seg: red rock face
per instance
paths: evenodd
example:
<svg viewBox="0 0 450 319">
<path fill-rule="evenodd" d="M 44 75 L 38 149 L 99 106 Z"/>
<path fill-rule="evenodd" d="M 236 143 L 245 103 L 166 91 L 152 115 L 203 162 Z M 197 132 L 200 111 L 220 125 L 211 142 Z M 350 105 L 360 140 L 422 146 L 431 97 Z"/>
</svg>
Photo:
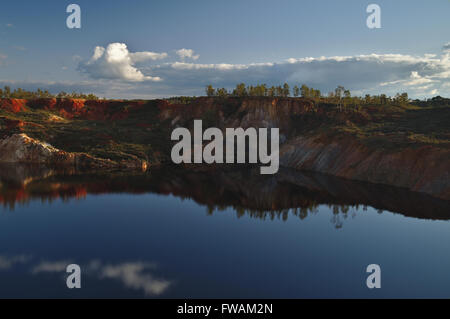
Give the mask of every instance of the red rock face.
<svg viewBox="0 0 450 319">
<path fill-rule="evenodd" d="M 58 112 L 60 116 L 69 119 L 76 117 L 92 120 L 97 120 L 101 121 L 110 120 L 119 120 L 127 118 L 129 113 L 136 111 L 142 108 L 145 102 L 139 101 L 101 100 L 67 99 L 49 99 L 35 99 L 30 101 L 18 99 L 0 99 L 0 108 L 1 108 L 14 113 L 26 111 L 26 105 L 32 108 L 38 109 L 51 110 Z"/>
<path fill-rule="evenodd" d="M 4 109 L 10 112 L 16 113 L 25 111 L 26 109 L 25 104 L 26 106 L 27 101 L 22 99 L 0 99 L 0 108 Z"/>
<path fill-rule="evenodd" d="M 75 99 L 63 99 L 57 101 L 56 108 L 61 112 L 59 113 L 63 115 L 67 118 L 72 118 L 76 116 L 80 116 L 83 113 L 85 104 L 85 100 Z"/>
<path fill-rule="evenodd" d="M 29 106 L 33 108 L 38 109 L 52 110 L 56 109 L 57 99 L 53 99 L 41 98 L 39 99 L 29 100 L 28 103 Z"/>
</svg>

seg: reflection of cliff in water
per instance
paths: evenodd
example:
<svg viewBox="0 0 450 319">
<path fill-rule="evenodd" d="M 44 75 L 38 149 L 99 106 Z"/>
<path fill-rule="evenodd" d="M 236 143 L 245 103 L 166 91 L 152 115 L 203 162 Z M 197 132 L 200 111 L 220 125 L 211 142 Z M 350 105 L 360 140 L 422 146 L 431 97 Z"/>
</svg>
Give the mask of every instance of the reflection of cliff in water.
<svg viewBox="0 0 450 319">
<path fill-rule="evenodd" d="M 114 172 L 77 172 L 73 170 L 13 165 L 0 165 L 0 203 L 13 210 L 17 203 L 25 203 L 35 199 L 51 202 L 56 199 L 84 198 L 88 194 L 127 193 L 137 194 L 152 193 L 166 195 L 171 194 L 183 198 L 190 198 L 202 205 L 207 206 L 208 212 L 233 207 L 239 216 L 247 214 L 253 217 L 267 219 L 279 218 L 286 219 L 290 214 L 297 215 L 302 219 L 317 211 L 317 207 L 323 204 L 330 205 L 335 215 L 347 216 L 351 207 L 370 206 L 382 211 L 386 210 L 412 217 L 445 220 L 450 219 L 450 202 L 419 193 L 414 193 L 398 188 L 352 181 L 321 174 L 282 169 L 275 175 L 259 175 L 259 169 L 222 169 L 201 171 L 185 170 L 176 167 L 158 168 L 146 173 Z M 335 224 L 339 227 L 340 219 L 336 217 Z"/>
</svg>

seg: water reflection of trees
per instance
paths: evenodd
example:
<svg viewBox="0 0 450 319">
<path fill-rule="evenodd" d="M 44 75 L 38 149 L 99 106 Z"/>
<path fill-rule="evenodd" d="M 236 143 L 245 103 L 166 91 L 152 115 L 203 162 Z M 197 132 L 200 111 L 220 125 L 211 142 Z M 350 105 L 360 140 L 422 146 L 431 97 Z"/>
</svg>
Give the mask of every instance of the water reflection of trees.
<svg viewBox="0 0 450 319">
<path fill-rule="evenodd" d="M 251 209 L 240 206 L 232 205 L 233 206 L 215 205 L 207 205 L 207 214 L 212 216 L 215 210 L 221 212 L 231 209 L 235 211 L 237 219 L 246 216 L 252 218 L 266 220 L 279 220 L 286 221 L 290 215 L 298 217 L 302 220 L 311 215 L 318 213 L 318 208 L 319 204 L 311 204 L 311 206 L 289 208 L 273 210 L 263 210 Z"/>
<path fill-rule="evenodd" d="M 246 216 L 250 218 L 265 220 L 276 220 L 287 221 L 290 215 L 304 221 L 308 216 L 317 215 L 319 212 L 319 207 L 322 206 L 327 207 L 332 214 L 330 221 L 335 227 L 337 229 L 342 228 L 345 220 L 349 218 L 355 218 L 359 210 L 367 211 L 367 205 L 337 205 L 329 204 L 311 203 L 310 206 L 298 207 L 274 210 L 262 210 L 250 209 L 240 206 L 233 206 L 231 207 L 238 219 L 239 218 Z M 211 216 L 213 215 L 215 211 L 222 212 L 231 209 L 227 206 L 217 205 L 207 205 L 207 214 Z M 383 210 L 377 210 L 378 214 Z"/>
<path fill-rule="evenodd" d="M 246 216 L 263 220 L 279 220 L 284 221 L 293 216 L 302 220 L 309 216 L 317 214 L 321 205 L 325 205 L 332 214 L 331 221 L 336 228 L 340 228 L 346 219 L 355 217 L 357 212 L 363 212 L 370 206 L 381 212 L 385 210 L 413 217 L 433 219 L 450 219 L 450 206 L 448 202 L 417 193 L 412 193 L 402 189 L 371 184 L 354 182 L 323 175 L 281 169 L 279 173 L 273 176 L 261 175 L 251 169 L 237 170 L 197 171 L 170 168 L 154 169 L 147 173 L 107 172 L 82 172 L 58 170 L 45 170 L 41 175 L 39 169 L 9 168 L 0 167 L 0 202 L 4 207 L 14 210 L 17 204 L 24 205 L 33 200 L 39 200 L 50 204 L 56 200 L 69 201 L 73 199 L 82 200 L 89 194 L 127 193 L 134 194 L 153 193 L 163 195 L 173 195 L 179 198 L 191 199 L 201 205 L 205 206 L 209 215 L 213 215 L 215 211 L 233 210 L 238 218 Z"/>
</svg>

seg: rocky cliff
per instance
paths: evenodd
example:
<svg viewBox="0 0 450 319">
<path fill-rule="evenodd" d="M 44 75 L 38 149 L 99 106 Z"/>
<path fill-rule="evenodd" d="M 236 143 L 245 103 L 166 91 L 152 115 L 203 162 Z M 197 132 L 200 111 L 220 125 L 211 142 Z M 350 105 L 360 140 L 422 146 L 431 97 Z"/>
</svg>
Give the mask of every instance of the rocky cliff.
<svg viewBox="0 0 450 319">
<path fill-rule="evenodd" d="M 279 127 L 282 145 L 280 149 L 280 165 L 287 167 L 324 173 L 355 180 L 392 185 L 430 194 L 445 199 L 450 199 L 450 109 L 425 110 L 404 108 L 378 109 L 370 106 L 365 109 L 339 111 L 331 106 L 323 105 L 315 105 L 312 101 L 301 99 L 280 99 L 252 98 L 241 101 L 237 100 L 228 101 L 226 107 L 231 108 L 231 112 L 222 106 L 218 108 L 212 100 L 208 99 L 197 108 L 194 104 L 191 110 L 178 106 L 174 107 L 167 105 L 161 109 L 161 117 L 173 119 L 173 125 L 189 126 L 194 118 L 200 118 L 209 112 L 215 119 L 215 125 L 222 127 Z M 426 123 L 431 122 L 420 127 L 421 122 Z M 435 127 L 429 127 L 432 122 Z"/>
<path fill-rule="evenodd" d="M 430 145 L 403 149 L 396 151 L 387 151 L 383 149 L 370 148 L 352 138 L 343 138 L 325 141 L 319 137 L 297 137 L 282 147 L 280 161 L 281 165 L 298 169 L 303 169 L 325 173 L 350 179 L 390 185 L 407 188 L 413 191 L 428 193 L 438 197 L 450 199 L 450 150 L 434 147 Z"/>
<path fill-rule="evenodd" d="M 300 98 L 197 98 L 182 104 L 166 100 L 140 101 L 96 101 L 45 99 L 31 101 L 17 100 L 0 100 L 0 136 L 4 137 L 0 145 L 0 162 L 80 162 L 79 157 L 91 156 L 93 163 L 139 167 L 145 162 L 153 166 L 170 160 L 170 132 L 177 126 L 192 128 L 193 119 L 203 119 L 204 126 L 227 127 L 280 127 L 280 163 L 284 166 L 298 169 L 315 171 L 355 180 L 391 185 L 429 194 L 444 199 L 450 200 L 450 108 L 420 108 L 412 106 L 367 106 L 342 110 L 333 105 Z M 19 134 L 25 134 L 34 140 L 30 144 L 24 135 Z M 38 141 L 46 142 L 55 146 L 54 148 Z"/>
</svg>

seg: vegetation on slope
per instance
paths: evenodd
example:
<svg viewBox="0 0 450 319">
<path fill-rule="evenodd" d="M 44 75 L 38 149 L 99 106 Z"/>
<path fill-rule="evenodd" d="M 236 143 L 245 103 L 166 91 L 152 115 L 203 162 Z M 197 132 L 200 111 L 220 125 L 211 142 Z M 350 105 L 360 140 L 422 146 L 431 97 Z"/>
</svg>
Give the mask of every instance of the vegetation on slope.
<svg viewBox="0 0 450 319">
<path fill-rule="evenodd" d="M 15 113 L 0 107 L 0 135 L 11 135 L 15 133 L 25 133 L 29 136 L 50 144 L 59 149 L 70 152 L 83 152 L 96 157 L 108 159 L 115 161 L 141 159 L 153 164 L 162 161 L 163 150 L 166 154 L 168 145 L 165 138 L 167 129 L 163 129 L 164 124 L 158 120 L 158 110 L 154 101 L 144 101 L 137 103 L 120 102 L 108 103 L 109 110 L 95 114 L 95 107 L 101 108 L 94 103 L 84 107 L 84 112 L 68 111 L 64 108 L 58 109 L 36 108 L 29 105 L 34 103 L 28 102 L 23 110 Z M 134 106 L 133 112 L 128 110 Z"/>
<path fill-rule="evenodd" d="M 164 100 L 136 101 L 57 98 L 47 98 L 46 91 L 28 92 L 18 89 L 11 94 L 10 90 L 3 90 L 2 97 L 22 93 L 26 96 L 45 96 L 46 98 L 34 98 L 26 100 L 4 98 L 0 100 L 0 137 L 17 133 L 23 133 L 68 152 L 83 152 L 98 157 L 118 161 L 139 159 L 154 164 L 170 160 L 170 133 L 174 126 L 174 118 L 185 118 L 175 125 L 184 125 L 193 118 L 201 118 L 204 122 L 204 127 L 212 126 L 221 127 L 235 119 L 241 119 L 248 115 L 249 110 L 241 106 L 246 101 L 253 101 L 252 105 L 267 104 L 275 106 L 297 103 L 304 107 L 304 112 L 288 114 L 280 124 L 280 129 L 284 126 L 289 127 L 288 138 L 300 135 L 318 135 L 327 137 L 352 136 L 368 146 L 387 150 L 428 145 L 444 148 L 450 148 L 450 99 L 438 97 L 424 101 L 410 101 L 406 94 L 399 94 L 392 98 L 384 95 L 359 97 L 351 96 L 349 91 L 340 86 L 325 98 L 319 91 L 305 85 L 293 87 L 293 95 L 303 97 L 287 97 L 292 93 L 288 85 L 269 88 L 264 85 L 250 86 L 240 83 L 232 93 L 208 86 L 206 91 L 210 98 L 176 97 Z M 171 115 L 167 117 L 160 116 L 163 110 L 170 110 Z"/>
</svg>

